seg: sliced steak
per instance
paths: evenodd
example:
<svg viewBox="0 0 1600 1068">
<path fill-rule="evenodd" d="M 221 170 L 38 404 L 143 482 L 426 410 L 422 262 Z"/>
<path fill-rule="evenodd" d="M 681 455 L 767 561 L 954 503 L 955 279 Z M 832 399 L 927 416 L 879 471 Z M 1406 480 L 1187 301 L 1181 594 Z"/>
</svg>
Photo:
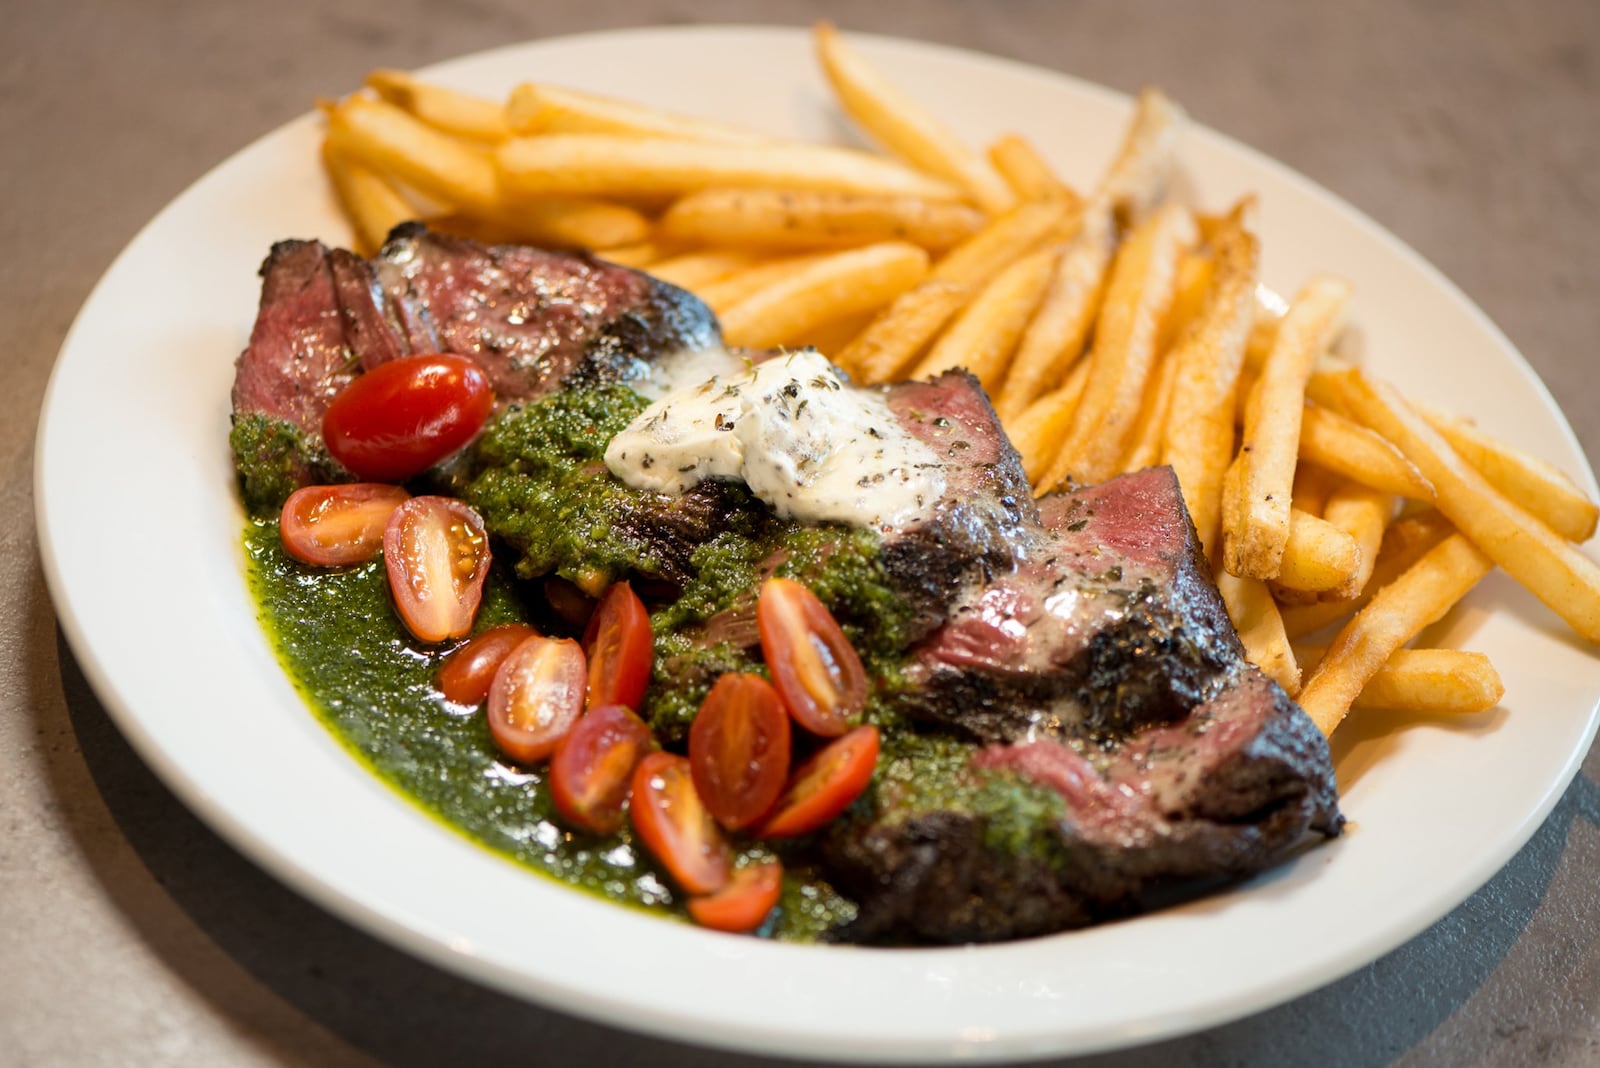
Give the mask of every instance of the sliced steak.
<svg viewBox="0 0 1600 1068">
<path fill-rule="evenodd" d="M 961 759 L 930 762 L 907 757 L 912 770 L 883 774 L 866 802 L 828 833 L 823 846 L 833 879 L 861 902 L 861 915 L 845 936 L 873 940 L 987 940 L 1043 933 L 1134 912 L 1199 880 L 1238 878 L 1274 864 L 1309 831 L 1335 835 L 1342 825 L 1327 742 L 1280 688 L 1246 663 L 1208 573 L 1170 469 L 1152 469 L 1042 503 L 1045 532 L 1022 566 L 974 590 L 913 654 L 901 707 L 910 715 L 972 739 Z M 1006 806 L 971 803 L 978 785 L 1016 794 Z"/>
<path fill-rule="evenodd" d="M 232 440 L 247 504 L 254 510 L 275 507 L 296 486 L 341 478 L 320 446 L 320 425 L 329 401 L 360 371 L 410 353 L 444 351 L 473 358 L 487 371 L 500 406 L 544 395 L 569 383 L 599 384 L 638 378 L 649 360 L 666 352 L 718 342 L 716 320 L 698 297 L 641 273 L 581 255 L 558 254 L 519 246 L 488 246 L 431 233 L 418 223 L 400 226 L 372 261 L 307 240 L 279 242 L 264 263 L 261 302 L 249 344 L 238 359 L 233 397 L 235 431 Z"/>
</svg>

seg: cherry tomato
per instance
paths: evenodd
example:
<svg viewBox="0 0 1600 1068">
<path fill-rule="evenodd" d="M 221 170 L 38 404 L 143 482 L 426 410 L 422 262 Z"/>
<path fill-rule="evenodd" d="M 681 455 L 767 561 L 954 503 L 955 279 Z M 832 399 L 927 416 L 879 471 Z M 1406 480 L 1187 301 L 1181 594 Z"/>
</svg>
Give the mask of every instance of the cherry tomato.
<svg viewBox="0 0 1600 1068">
<path fill-rule="evenodd" d="M 280 522 L 280 536 L 286 552 L 297 560 L 317 566 L 345 566 L 364 562 L 381 551 L 385 527 L 394 509 L 410 496 L 404 488 L 378 483 L 352 483 L 303 487 L 291 494 L 282 508 Z"/>
<path fill-rule="evenodd" d="M 638 709 L 649 681 L 653 660 L 653 637 L 649 615 L 640 599 L 626 582 L 617 582 L 609 587 L 590 619 L 583 643 L 589 657 L 589 707 L 607 704 L 620 704 Z"/>
<path fill-rule="evenodd" d="M 466 705 L 477 705 L 485 701 L 498 668 L 510 653 L 525 640 L 539 634 L 532 626 L 520 623 L 508 623 L 491 628 L 475 636 L 448 657 L 437 674 L 436 682 L 443 695 L 450 701 Z"/>
<path fill-rule="evenodd" d="M 724 828 L 734 831 L 750 825 L 767 812 L 782 793 L 789 770 L 791 739 L 790 720 L 775 689 L 759 675 L 722 674 L 703 702 L 689 730 L 688 752 L 694 784 L 702 801 Z"/>
<path fill-rule="evenodd" d="M 727 883 L 731 867 L 730 850 L 725 837 L 695 791 L 688 759 L 660 750 L 645 757 L 634 770 L 629 814 L 641 841 L 684 890 L 693 895 L 714 893 Z"/>
<path fill-rule="evenodd" d="M 414 636 L 425 642 L 438 642 L 469 635 L 478 609 L 491 558 L 488 538 L 481 517 L 465 503 L 451 498 L 428 496 L 407 499 L 393 510 L 384 533 L 383 548 L 390 589 L 401 619 Z"/>
<path fill-rule="evenodd" d="M 596 707 L 582 715 L 556 748 L 551 761 L 549 784 L 556 809 L 571 826 L 604 835 L 614 834 L 623 824 L 623 807 L 628 798 L 633 771 L 653 745 L 652 731 L 632 711 L 621 705 L 609 704 Z"/>
<path fill-rule="evenodd" d="M 733 872 L 726 886 L 713 894 L 691 898 L 686 905 L 691 917 L 703 926 L 731 933 L 742 933 L 754 930 L 761 925 L 779 901 L 782 887 L 782 867 L 778 861 L 773 860 L 751 865 Z"/>
<path fill-rule="evenodd" d="M 769 817 L 757 828 L 756 833 L 763 837 L 773 838 L 803 835 L 821 828 L 838 816 L 864 791 L 870 781 L 879 754 L 879 736 L 875 726 L 864 725 L 829 743 L 795 772 Z"/>
<path fill-rule="evenodd" d="M 486 373 L 468 358 L 446 354 L 428 354 L 405 357 L 385 362 L 352 380 L 329 404 L 322 423 L 324 441 L 332 457 L 359 478 L 377 481 L 401 481 L 433 466 L 470 442 L 486 422 L 495 401 Z"/>
<path fill-rule="evenodd" d="M 827 738 L 845 734 L 851 719 L 863 709 L 867 694 L 866 674 L 860 658 L 825 605 L 805 586 L 790 579 L 770 578 L 763 585 L 758 597 L 757 619 L 763 655 L 775 685 L 791 715 L 807 730 Z"/>
<path fill-rule="evenodd" d="M 507 656 L 495 674 L 488 696 L 487 719 L 491 735 L 500 750 L 518 764 L 531 765 L 548 758 L 582 713 L 585 693 L 586 669 L 582 649 L 571 639 L 554 639 L 537 635 L 526 639 Z"/>
</svg>

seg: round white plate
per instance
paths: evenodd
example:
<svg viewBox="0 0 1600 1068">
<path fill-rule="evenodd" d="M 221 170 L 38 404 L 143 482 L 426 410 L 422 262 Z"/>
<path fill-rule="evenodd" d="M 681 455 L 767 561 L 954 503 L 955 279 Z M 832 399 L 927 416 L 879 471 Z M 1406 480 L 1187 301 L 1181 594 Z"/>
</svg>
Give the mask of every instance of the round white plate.
<svg viewBox="0 0 1600 1068">
<path fill-rule="evenodd" d="M 226 439 L 232 366 L 254 320 L 258 266 L 275 239 L 349 240 L 318 171 L 319 122 L 309 115 L 269 135 L 212 171 L 160 213 L 118 258 L 83 309 L 60 354 L 39 428 L 36 488 L 43 559 L 61 621 L 95 689 L 137 750 L 199 815 L 263 866 L 336 913 L 420 956 L 500 989 L 623 1026 L 696 1042 L 795 1055 L 872 1059 L 997 1058 L 1099 1050 L 1205 1027 L 1281 1002 L 1341 976 L 1415 935 L 1486 881 L 1531 836 L 1572 776 L 1594 733 L 1600 663 L 1549 611 L 1496 575 L 1442 626 L 1442 640 L 1489 652 L 1505 678 L 1507 699 L 1496 712 L 1447 723 L 1352 719 L 1335 739 L 1349 834 L 1233 891 L 1159 914 L 1065 935 L 996 946 L 898 951 L 775 944 L 711 933 L 611 906 L 507 862 L 426 817 L 353 761 L 300 702 L 261 634 L 244 580 L 238 507 Z M 1266 280 L 1287 294 L 1318 269 L 1355 282 L 1354 328 L 1366 363 L 1418 397 L 1480 416 L 1484 427 L 1594 483 L 1577 443 L 1543 386 L 1494 326 L 1434 269 L 1354 210 L 1256 152 L 1197 128 L 1182 148 L 1186 198 L 1214 211 L 1249 190 L 1260 197 Z M 570 84 L 807 138 L 847 137 L 797 29 L 687 28 L 599 34 L 510 47 L 445 64 L 428 73 L 449 84 L 498 96 L 524 78 Z M 1125 98 L 1039 69 L 945 48 L 864 36 L 856 42 L 882 69 L 976 144 L 1012 128 L 1032 137 L 1080 189 L 1091 183 L 1118 143 L 1131 107 Z"/>
</svg>

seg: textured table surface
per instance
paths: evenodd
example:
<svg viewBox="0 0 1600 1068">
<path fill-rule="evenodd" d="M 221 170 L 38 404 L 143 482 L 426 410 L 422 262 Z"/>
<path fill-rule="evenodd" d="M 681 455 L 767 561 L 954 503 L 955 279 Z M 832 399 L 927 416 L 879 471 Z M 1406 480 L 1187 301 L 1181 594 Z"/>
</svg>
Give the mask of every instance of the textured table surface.
<svg viewBox="0 0 1600 1068">
<path fill-rule="evenodd" d="M 1369 213 L 1443 270 L 1505 330 L 1560 399 L 1592 461 L 1600 451 L 1600 291 L 1600 6 L 1585 3 L 1221 4 L 941 0 L 889 4 L 527 0 L 280 0 L 266 5 L 170 0 L 26 0 L 9 11 L 0 50 L 0 285 L 7 386 L 0 429 L 0 657 L 0 1063 L 28 1065 L 307 1064 L 465 1064 L 508 1058 L 545 1064 L 754 1065 L 761 1061 L 645 1039 L 510 1000 L 413 960 L 330 917 L 263 874 L 189 814 L 145 767 L 111 724 L 60 635 L 39 567 L 32 502 L 33 433 L 47 377 L 70 320 L 100 274 L 141 225 L 206 168 L 376 66 L 415 66 L 509 41 L 610 27 L 696 22 L 804 23 L 828 15 L 847 27 L 962 45 L 1043 65 L 1127 91 L 1158 80 L 1199 119 L 1288 163 Z M 1117 1065 L 1310 1064 L 1600 1064 L 1600 757 L 1593 756 L 1534 839 L 1475 896 L 1412 942 L 1335 984 L 1268 1012 L 1198 1035 L 1076 1063 Z"/>
</svg>

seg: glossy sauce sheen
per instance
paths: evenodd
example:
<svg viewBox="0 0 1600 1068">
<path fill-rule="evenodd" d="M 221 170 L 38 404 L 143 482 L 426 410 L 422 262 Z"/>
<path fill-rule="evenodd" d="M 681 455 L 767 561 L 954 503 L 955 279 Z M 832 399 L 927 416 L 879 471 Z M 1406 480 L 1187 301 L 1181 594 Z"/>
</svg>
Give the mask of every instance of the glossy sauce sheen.
<svg viewBox="0 0 1600 1068">
<path fill-rule="evenodd" d="M 810 349 L 669 390 L 611 441 L 604 458 L 610 471 L 633 488 L 680 495 L 706 479 L 738 479 L 783 517 L 806 522 L 836 522 L 858 527 L 885 528 L 904 526 L 926 518 L 944 491 L 943 465 L 932 449 L 905 431 L 879 391 L 847 385 L 833 364 Z"/>
</svg>

